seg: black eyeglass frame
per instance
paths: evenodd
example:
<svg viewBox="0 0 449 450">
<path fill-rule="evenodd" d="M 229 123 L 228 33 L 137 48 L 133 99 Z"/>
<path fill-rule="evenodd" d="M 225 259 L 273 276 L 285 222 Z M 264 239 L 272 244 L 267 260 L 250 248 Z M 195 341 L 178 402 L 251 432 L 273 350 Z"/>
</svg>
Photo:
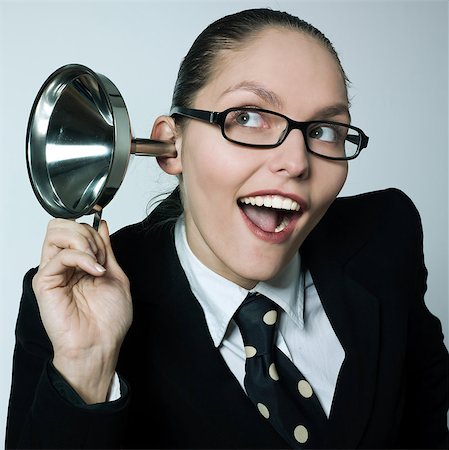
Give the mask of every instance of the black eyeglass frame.
<svg viewBox="0 0 449 450">
<path fill-rule="evenodd" d="M 280 113 L 260 108 L 246 107 L 237 107 L 229 108 L 221 112 L 217 112 L 174 106 L 170 111 L 170 116 L 178 115 L 192 119 L 196 119 L 213 124 L 220 125 L 222 136 L 227 140 L 238 145 L 261 149 L 271 149 L 280 146 L 285 140 L 292 130 L 297 129 L 302 132 L 307 150 L 311 153 L 322 158 L 330 160 L 350 160 L 355 159 L 368 144 L 369 138 L 360 128 L 344 123 L 332 121 L 320 120 L 307 121 L 303 122 L 296 121 Z M 225 135 L 225 120 L 227 115 L 234 111 L 250 111 L 263 112 L 278 116 L 286 120 L 288 125 L 285 133 L 277 143 L 273 144 L 249 144 L 236 141 Z M 349 135 L 344 139 L 358 145 L 356 153 L 348 157 L 334 157 L 321 154 L 310 149 L 306 132 L 310 126 L 314 124 L 326 124 L 343 126 L 356 131 L 360 134 L 360 139 L 354 140 L 349 139 Z"/>
</svg>

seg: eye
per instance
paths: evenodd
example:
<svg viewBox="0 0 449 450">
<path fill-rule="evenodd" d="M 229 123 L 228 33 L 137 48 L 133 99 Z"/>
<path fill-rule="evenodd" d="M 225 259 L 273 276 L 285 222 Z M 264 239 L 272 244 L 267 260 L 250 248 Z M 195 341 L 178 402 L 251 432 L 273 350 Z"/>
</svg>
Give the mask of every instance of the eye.
<svg viewBox="0 0 449 450">
<path fill-rule="evenodd" d="M 334 127 L 329 124 L 321 124 L 316 126 L 309 131 L 309 138 L 316 139 L 322 141 L 334 143 L 339 141 L 341 137 L 338 132 Z"/>
<path fill-rule="evenodd" d="M 239 125 L 243 127 L 259 128 L 263 128 L 267 125 L 261 113 L 256 111 L 242 110 L 238 111 L 234 111 L 233 116 L 233 120 Z"/>
</svg>

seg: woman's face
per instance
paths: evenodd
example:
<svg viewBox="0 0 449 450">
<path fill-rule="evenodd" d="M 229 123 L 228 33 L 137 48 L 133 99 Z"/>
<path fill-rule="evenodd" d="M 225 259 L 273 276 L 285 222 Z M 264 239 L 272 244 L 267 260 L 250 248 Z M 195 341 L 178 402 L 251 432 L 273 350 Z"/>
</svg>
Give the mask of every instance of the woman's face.
<svg viewBox="0 0 449 450">
<path fill-rule="evenodd" d="M 264 150 L 239 146 L 224 139 L 218 126 L 190 119 L 177 141 L 182 169 L 182 185 L 188 242 L 194 254 L 210 269 L 243 287 L 250 289 L 260 280 L 267 280 L 277 274 L 293 256 L 342 188 L 347 174 L 347 162 L 325 160 L 307 152 L 301 131 L 294 129 L 280 147 Z M 295 31 L 267 29 L 248 44 L 237 51 L 228 51 L 217 59 L 216 71 L 207 85 L 198 93 L 193 108 L 221 111 L 231 107 L 252 106 L 280 112 L 297 121 L 320 120 L 331 120 L 349 123 L 348 101 L 343 76 L 333 56 L 315 40 Z M 301 209 L 297 212 L 285 214 L 274 208 L 244 205 L 244 199 L 252 197 L 259 203 L 276 195 L 275 206 L 289 207 L 296 202 Z"/>
</svg>

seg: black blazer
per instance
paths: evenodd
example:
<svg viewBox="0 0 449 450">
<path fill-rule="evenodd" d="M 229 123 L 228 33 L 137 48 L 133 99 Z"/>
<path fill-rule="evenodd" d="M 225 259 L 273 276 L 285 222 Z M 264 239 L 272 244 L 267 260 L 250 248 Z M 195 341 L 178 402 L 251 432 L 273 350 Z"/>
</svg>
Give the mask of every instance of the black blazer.
<svg viewBox="0 0 449 450">
<path fill-rule="evenodd" d="M 113 235 L 113 246 L 119 262 L 130 278 L 134 305 L 134 321 L 122 348 L 117 369 L 123 380 L 124 395 L 120 400 L 107 404 L 87 406 L 70 398 L 67 388 L 48 363 L 51 356 L 51 346 L 42 326 L 31 285 L 32 270 L 25 276 L 24 289 L 17 326 L 17 339 L 7 433 L 7 447 L 74 448 L 114 447 L 151 448 L 285 448 L 286 444 L 256 410 L 214 346 L 201 308 L 192 293 L 175 251 L 172 224 L 155 226 L 164 207 L 159 207 L 147 221 L 123 229 Z M 428 311 L 423 300 L 426 276 L 422 250 L 422 234 L 419 216 L 409 198 L 395 189 L 336 200 L 300 249 L 303 262 L 310 270 L 327 315 L 346 353 L 337 384 L 326 434 L 328 448 L 447 448 L 446 414 L 448 406 L 448 358 L 439 321 Z"/>
</svg>

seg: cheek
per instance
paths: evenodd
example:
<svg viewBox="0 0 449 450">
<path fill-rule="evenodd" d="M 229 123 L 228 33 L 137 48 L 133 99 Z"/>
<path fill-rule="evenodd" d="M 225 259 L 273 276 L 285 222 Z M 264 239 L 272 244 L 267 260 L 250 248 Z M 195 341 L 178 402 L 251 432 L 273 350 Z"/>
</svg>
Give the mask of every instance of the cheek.
<svg viewBox="0 0 449 450">
<path fill-rule="evenodd" d="M 348 172 L 348 165 L 346 161 L 335 161 L 318 160 L 316 159 L 314 164 L 311 168 L 312 175 L 310 179 L 311 181 L 311 186 L 310 193 L 312 202 L 317 208 L 318 214 L 326 210 L 340 192 L 346 180 Z"/>
<path fill-rule="evenodd" d="M 224 158 L 216 137 L 212 140 L 205 131 L 198 137 L 192 132 L 188 138 L 183 138 L 182 161 L 182 187 L 184 198 L 184 208 L 186 213 L 191 216 L 195 222 L 209 221 L 223 210 L 224 202 L 228 201 L 230 181 L 230 177 L 234 176 L 235 169 L 232 164 L 231 158 Z"/>
<path fill-rule="evenodd" d="M 232 200 L 235 192 L 251 171 L 251 163 L 240 156 L 239 150 L 222 138 L 218 129 L 208 126 L 206 130 L 195 133 L 192 127 L 188 137 L 183 140 L 182 162 L 184 187 L 186 194 L 199 194 L 206 195 L 210 198 L 217 196 L 222 196 Z"/>
</svg>

